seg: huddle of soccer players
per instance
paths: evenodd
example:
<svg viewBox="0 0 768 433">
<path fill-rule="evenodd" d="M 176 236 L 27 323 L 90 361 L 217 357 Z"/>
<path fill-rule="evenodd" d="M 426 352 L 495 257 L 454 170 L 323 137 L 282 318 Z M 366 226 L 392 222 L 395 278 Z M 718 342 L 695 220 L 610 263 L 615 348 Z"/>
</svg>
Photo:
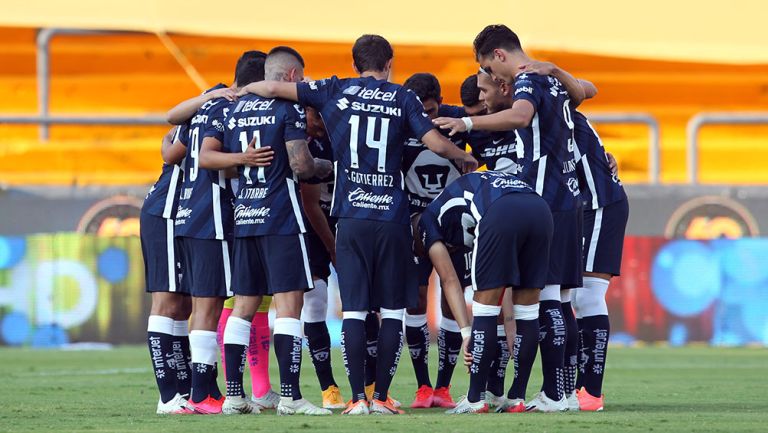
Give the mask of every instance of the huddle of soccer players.
<svg viewBox="0 0 768 433">
<path fill-rule="evenodd" d="M 443 106 L 439 81 L 427 72 L 413 75 L 402 86 L 389 82 L 394 55 L 389 42 L 377 35 L 363 35 L 351 49 L 357 78 L 304 81 L 304 61 L 297 51 L 281 45 L 267 53 L 248 51 L 238 61 L 232 86 L 220 85 L 171 109 L 168 120 L 177 126 L 162 141 L 163 173 L 146 198 L 141 217 L 141 238 L 152 308 L 148 323 L 148 344 L 160 395 L 156 413 L 253 414 L 272 408 L 279 414 L 327 415 L 337 407 L 346 415 L 403 414 L 388 391 L 406 338 L 418 385 L 412 408 L 444 407 L 451 413 L 517 412 L 603 409 L 602 382 L 609 331 L 605 294 L 611 277 L 619 274 L 628 200 L 596 132 L 576 107 L 597 89 L 553 65 L 527 58 L 516 35 L 504 25 L 487 26 L 473 42 L 480 71 L 462 85 L 462 107 Z M 337 272 L 342 306 L 342 356 L 353 397 L 344 402 L 331 370 L 327 284 L 332 263 Z M 433 269 L 439 277 L 443 316 L 438 336 L 438 377 L 433 389 L 428 370 L 427 284 Z M 323 393 L 322 408 L 302 397 L 299 385 L 304 334 Z M 280 379 L 280 394 L 271 390 L 268 373 L 269 330 L 265 315 L 272 299 L 276 313 L 273 338 Z M 456 362 L 462 357 L 470 372 L 468 394 L 455 403 L 449 389 Z M 538 347 L 541 353 L 544 380 L 541 391 L 526 403 L 526 389 Z M 505 370 L 511 356 L 515 369 L 513 384 L 504 396 Z M 251 366 L 252 396 L 247 398 L 242 380 L 246 362 Z M 227 385 L 223 396 L 216 383 L 220 354 Z M 465 302 L 464 287 L 474 289 L 471 319 Z M 489 171 L 475 171 L 480 163 Z"/>
</svg>

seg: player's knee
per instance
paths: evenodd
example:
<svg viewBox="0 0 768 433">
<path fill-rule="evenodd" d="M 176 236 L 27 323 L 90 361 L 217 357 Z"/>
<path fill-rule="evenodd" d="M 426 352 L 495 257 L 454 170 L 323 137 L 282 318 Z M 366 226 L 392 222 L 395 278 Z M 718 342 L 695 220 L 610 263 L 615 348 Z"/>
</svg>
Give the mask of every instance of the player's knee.
<svg viewBox="0 0 768 433">
<path fill-rule="evenodd" d="M 539 303 L 540 294 L 541 290 L 533 288 L 523 288 L 512 291 L 513 301 L 514 305 L 533 305 Z"/>
<path fill-rule="evenodd" d="M 368 312 L 366 311 L 344 311 L 342 314 L 342 318 L 345 320 L 359 320 L 365 322 Z"/>
<path fill-rule="evenodd" d="M 304 294 L 304 305 L 301 314 L 302 320 L 307 323 L 313 323 L 326 321 L 328 300 L 327 299 L 327 288 L 323 280 L 315 280 L 315 288 L 312 290 Z"/>
<path fill-rule="evenodd" d="M 405 322 L 406 326 L 419 328 L 427 324 L 427 319 L 426 312 L 422 313 L 417 313 L 413 314 L 409 310 L 405 316 Z"/>
<path fill-rule="evenodd" d="M 603 279 L 587 277 L 584 282 L 585 287 L 576 291 L 576 305 L 579 315 L 584 317 L 608 314 L 607 304 L 605 300 L 605 296 L 607 292 L 608 285 L 608 281 Z"/>
</svg>

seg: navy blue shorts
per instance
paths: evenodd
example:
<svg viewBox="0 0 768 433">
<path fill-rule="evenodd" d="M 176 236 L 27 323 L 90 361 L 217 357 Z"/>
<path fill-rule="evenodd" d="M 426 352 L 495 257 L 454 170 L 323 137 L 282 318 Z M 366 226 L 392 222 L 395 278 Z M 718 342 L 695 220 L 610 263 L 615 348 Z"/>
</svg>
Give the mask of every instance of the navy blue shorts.
<svg viewBox="0 0 768 433">
<path fill-rule="evenodd" d="M 309 259 L 311 272 L 313 276 L 326 281 L 330 275 L 330 266 L 332 262 L 331 257 L 321 239 L 312 228 L 308 226 L 305 236 Z M 335 232 L 335 227 L 331 230 Z"/>
<path fill-rule="evenodd" d="M 305 291 L 313 288 L 313 283 L 304 235 L 300 234 L 290 234 L 235 238 L 234 242 L 233 279 L 233 291 L 236 295 L 249 296 L 258 296 L 271 295 L 299 290 Z"/>
<path fill-rule="evenodd" d="M 225 240 L 207 239 L 199 239 L 187 237 L 178 237 L 182 260 L 182 267 L 185 271 L 183 278 L 185 286 L 193 297 L 229 297 L 233 296 L 231 289 L 231 242 Z"/>
<path fill-rule="evenodd" d="M 464 252 L 460 251 L 450 252 L 450 256 L 456 273 L 462 287 L 466 287 L 471 285 L 471 251 Z M 415 257 L 416 263 L 418 282 L 418 286 L 428 286 L 430 277 L 433 270 L 433 265 L 428 256 L 424 257 Z"/>
<path fill-rule="evenodd" d="M 583 223 L 583 207 L 568 211 L 552 212 L 552 217 L 554 224 L 554 229 L 550 252 L 549 270 L 546 284 L 551 285 L 560 285 L 566 288 L 574 288 L 582 286 L 583 265 L 582 261 Z"/>
<path fill-rule="evenodd" d="M 583 249 L 584 271 L 589 272 L 610 274 L 616 276 L 620 275 L 623 248 L 625 232 L 629 214 L 628 200 L 625 199 L 595 210 L 584 210 L 584 240 Z"/>
<path fill-rule="evenodd" d="M 413 240 L 409 225 L 369 220 L 346 218 L 340 218 L 337 225 L 336 251 L 338 279 L 343 311 L 369 311 L 380 308 L 391 309 L 414 308 L 418 300 L 418 284 L 413 254 Z"/>
<path fill-rule="evenodd" d="M 174 236 L 174 220 L 142 212 L 140 216 L 140 239 L 144 262 L 146 292 L 167 292 L 188 294 L 182 284 L 181 259 L 178 253 L 178 242 Z"/>
<path fill-rule="evenodd" d="M 549 260 L 549 248 L 552 238 L 553 229 L 551 212 L 546 202 L 538 195 L 531 193 L 506 194 L 494 202 L 478 222 L 472 257 L 472 285 L 474 290 L 479 291 L 504 287 L 523 288 L 541 288 L 545 285 Z"/>
</svg>

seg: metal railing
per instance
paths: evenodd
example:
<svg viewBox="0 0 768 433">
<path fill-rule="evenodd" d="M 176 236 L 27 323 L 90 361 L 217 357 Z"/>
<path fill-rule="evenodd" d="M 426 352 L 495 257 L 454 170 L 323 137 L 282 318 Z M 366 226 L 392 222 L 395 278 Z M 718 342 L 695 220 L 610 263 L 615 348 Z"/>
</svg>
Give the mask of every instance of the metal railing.
<svg viewBox="0 0 768 433">
<path fill-rule="evenodd" d="M 637 113 L 602 113 L 588 116 L 590 121 L 597 123 L 624 124 L 640 124 L 647 125 L 649 129 L 648 167 L 649 173 L 649 182 L 652 184 L 658 184 L 660 180 L 660 127 L 657 119 L 649 114 Z"/>
<path fill-rule="evenodd" d="M 746 124 L 768 124 L 768 113 L 754 112 L 756 113 L 700 113 L 691 118 L 687 125 L 687 146 L 686 150 L 687 158 L 687 175 L 689 184 L 698 184 L 699 170 L 698 171 L 699 155 L 699 133 L 701 128 L 705 125 L 709 125 L 718 124 L 723 125 Z"/>
</svg>

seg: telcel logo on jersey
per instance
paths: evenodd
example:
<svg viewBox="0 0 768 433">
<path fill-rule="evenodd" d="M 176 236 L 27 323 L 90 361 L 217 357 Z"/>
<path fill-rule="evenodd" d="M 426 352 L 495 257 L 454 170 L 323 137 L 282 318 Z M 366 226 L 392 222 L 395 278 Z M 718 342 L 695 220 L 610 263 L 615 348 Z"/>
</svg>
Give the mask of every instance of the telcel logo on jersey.
<svg viewBox="0 0 768 433">
<path fill-rule="evenodd" d="M 366 208 L 371 209 L 386 210 L 390 209 L 390 205 L 394 202 L 394 198 L 390 195 L 386 194 L 376 194 L 369 192 L 367 192 L 361 188 L 357 188 L 348 194 L 348 200 L 353 207 Z"/>
</svg>

